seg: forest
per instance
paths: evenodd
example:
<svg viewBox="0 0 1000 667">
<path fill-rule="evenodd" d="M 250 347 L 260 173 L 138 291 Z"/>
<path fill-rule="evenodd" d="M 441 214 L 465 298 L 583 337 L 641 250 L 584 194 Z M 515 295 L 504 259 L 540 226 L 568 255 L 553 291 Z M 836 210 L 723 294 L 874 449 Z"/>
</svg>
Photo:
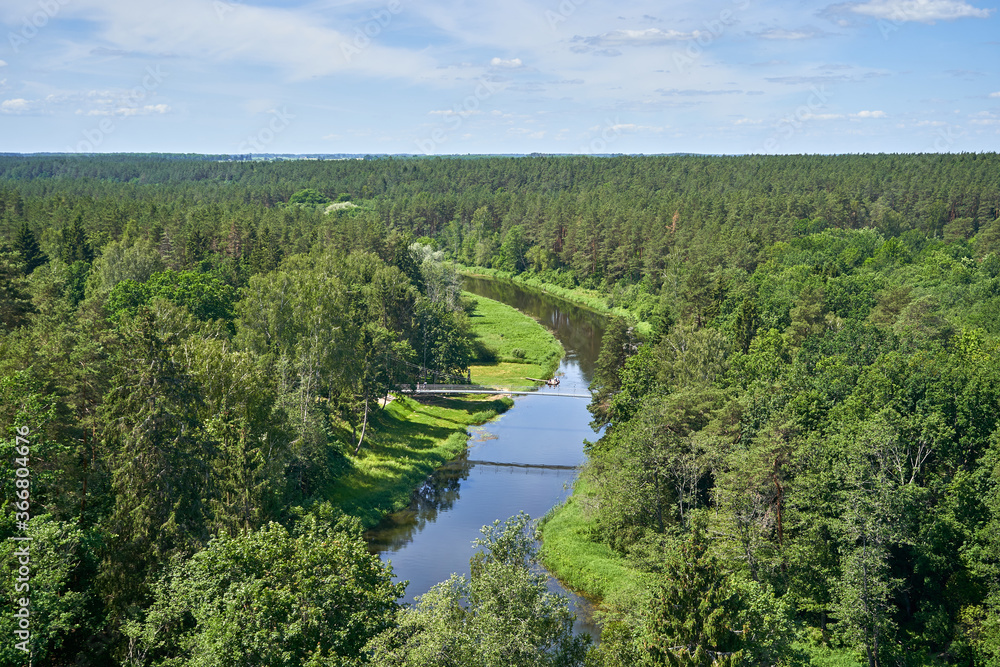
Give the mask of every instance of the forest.
<svg viewBox="0 0 1000 667">
<path fill-rule="evenodd" d="M 271 162 L 177 155 L 0 156 L 0 399 L 5 499 L 31 496 L 33 664 L 488 665 L 1000 665 L 1000 158 L 994 154 L 921 155 L 394 158 Z M 571 504 L 581 540 L 620 559 L 635 586 L 604 587 L 602 641 L 596 647 L 573 635 L 567 604 L 544 591 L 531 525 L 523 515 L 484 528 L 470 577 L 444 581 L 414 607 L 399 606 L 400 589 L 360 539 L 364 520 L 330 499 L 379 427 L 380 397 L 428 373 L 457 377 L 490 352 L 471 335 L 456 264 L 591 296 L 630 313 L 609 323 L 592 389 L 595 438 Z M 18 506 L 7 501 L 0 517 L 0 575 L 6 583 L 0 664 L 27 664 L 16 643 L 16 605 Z M 29 426 L 31 486 L 17 484 L 16 468 L 19 427 Z"/>
</svg>

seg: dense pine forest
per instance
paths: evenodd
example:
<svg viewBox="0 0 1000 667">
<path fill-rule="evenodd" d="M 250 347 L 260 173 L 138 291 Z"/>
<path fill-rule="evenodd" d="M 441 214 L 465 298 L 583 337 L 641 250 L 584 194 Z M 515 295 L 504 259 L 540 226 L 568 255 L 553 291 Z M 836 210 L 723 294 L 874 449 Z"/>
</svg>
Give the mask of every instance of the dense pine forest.
<svg viewBox="0 0 1000 667">
<path fill-rule="evenodd" d="M 224 156 L 0 156 L 0 427 L 4 428 L 0 565 L 4 587 L 0 664 L 27 664 L 18 636 L 18 536 L 31 536 L 31 648 L 34 665 L 574 665 L 1000 665 L 1000 157 L 994 154 L 948 155 L 386 158 L 356 160 L 236 161 Z M 436 374 L 454 379 L 493 353 L 472 336 L 455 266 L 446 261 L 591 294 L 632 314 L 610 322 L 592 389 L 595 439 L 571 505 L 581 539 L 624 563 L 633 586 L 576 584 L 604 594 L 602 643 L 595 647 L 574 636 L 565 601 L 549 596 L 537 571 L 533 534 L 524 516 L 485 528 L 471 576 L 444 581 L 412 609 L 398 606 L 402 591 L 361 540 L 363 520 L 338 504 L 338 486 L 379 429 L 380 400 L 393 388 Z M 16 499 L 30 496 L 30 522 L 22 527 Z M 584 572 L 593 549 L 567 555 Z M 30 468 L 30 485 L 18 483 L 17 467 Z"/>
</svg>

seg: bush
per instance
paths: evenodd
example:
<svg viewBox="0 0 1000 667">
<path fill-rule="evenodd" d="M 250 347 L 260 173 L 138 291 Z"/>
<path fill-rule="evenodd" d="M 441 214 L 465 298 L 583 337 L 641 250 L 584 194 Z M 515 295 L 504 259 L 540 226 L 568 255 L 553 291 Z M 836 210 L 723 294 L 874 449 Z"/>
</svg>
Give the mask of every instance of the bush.
<svg viewBox="0 0 1000 667">
<path fill-rule="evenodd" d="M 494 410 L 487 410 L 474 413 L 471 418 L 474 423 L 478 424 L 482 424 L 487 422 L 493 419 L 497 416 L 497 412 Z"/>
<path fill-rule="evenodd" d="M 330 204 L 330 199 L 314 189 L 303 189 L 292 195 L 288 200 L 289 204 L 320 205 Z"/>
</svg>

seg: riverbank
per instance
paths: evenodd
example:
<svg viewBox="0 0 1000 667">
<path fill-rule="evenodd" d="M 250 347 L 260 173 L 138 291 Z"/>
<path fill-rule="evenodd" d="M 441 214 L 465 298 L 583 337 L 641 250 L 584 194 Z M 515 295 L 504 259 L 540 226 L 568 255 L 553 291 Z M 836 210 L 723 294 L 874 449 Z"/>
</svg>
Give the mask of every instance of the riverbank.
<svg viewBox="0 0 1000 667">
<path fill-rule="evenodd" d="M 477 307 L 470 317 L 473 332 L 481 342 L 495 357 L 495 361 L 477 363 L 470 366 L 472 383 L 488 386 L 511 387 L 534 387 L 538 384 L 525 378 L 533 377 L 547 380 L 553 376 L 565 351 L 553 334 L 535 320 L 514 308 L 494 300 L 466 293 L 465 296 L 474 298 L 477 302 Z"/>
<path fill-rule="evenodd" d="M 509 282 L 522 287 L 539 291 L 559 298 L 578 306 L 609 317 L 619 316 L 636 322 L 636 328 L 643 337 L 651 332 L 651 324 L 643 319 L 640 315 L 629 308 L 617 305 L 608 306 L 608 296 L 597 291 L 580 287 L 568 288 L 542 280 L 537 277 L 511 273 L 489 268 L 459 265 L 459 273 L 466 276 L 480 277 L 492 280 Z"/>
<path fill-rule="evenodd" d="M 510 397 L 467 396 L 463 397 L 399 397 L 372 415 L 369 432 L 359 454 L 347 453 L 342 461 L 343 469 L 332 481 L 324 497 L 346 513 L 358 517 L 366 528 L 374 526 L 384 517 L 409 505 L 413 491 L 436 469 L 460 455 L 468 447 L 469 427 L 484 424 L 514 405 Z M 476 297 L 477 307 L 470 317 L 473 333 L 497 355 L 497 362 L 475 364 L 470 367 L 473 383 L 504 386 L 535 386 L 523 376 L 547 378 L 552 376 L 564 351 L 552 334 L 532 318 L 504 304 L 482 297 Z M 341 436 L 350 441 L 350 431 L 345 431 Z"/>
<path fill-rule="evenodd" d="M 653 584 L 651 576 L 634 568 L 625 557 L 617 553 L 607 545 L 592 539 L 593 527 L 588 508 L 597 500 L 586 481 L 578 477 L 574 485 L 573 494 L 562 504 L 556 507 L 541 520 L 539 528 L 542 541 L 540 553 L 542 564 L 569 588 L 599 604 L 623 604 L 631 600 L 641 599 Z"/>
<path fill-rule="evenodd" d="M 336 477 L 326 495 L 329 501 L 346 513 L 358 517 L 366 528 L 376 525 L 384 516 L 408 506 L 413 491 L 437 468 L 458 456 L 465 450 L 469 436 L 468 427 L 483 424 L 514 406 L 510 398 L 489 399 L 428 397 L 419 401 L 408 397 L 400 397 L 372 416 L 371 431 L 358 455 L 348 454 L 344 473 Z"/>
</svg>

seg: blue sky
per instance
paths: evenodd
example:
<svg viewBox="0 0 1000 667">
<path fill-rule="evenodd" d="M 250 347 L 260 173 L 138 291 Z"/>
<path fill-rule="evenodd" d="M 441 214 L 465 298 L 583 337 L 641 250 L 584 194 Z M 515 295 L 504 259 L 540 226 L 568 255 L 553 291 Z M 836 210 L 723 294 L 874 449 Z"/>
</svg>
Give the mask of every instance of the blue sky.
<svg viewBox="0 0 1000 667">
<path fill-rule="evenodd" d="M 4 0 L 0 11 L 0 151 L 262 153 L 813 153 L 998 151 L 1000 143 L 1000 0 L 865 0 L 854 2 L 711 0 L 672 2 L 569 0 L 470 2 L 430 0 L 318 1 L 157 0 Z"/>
</svg>

